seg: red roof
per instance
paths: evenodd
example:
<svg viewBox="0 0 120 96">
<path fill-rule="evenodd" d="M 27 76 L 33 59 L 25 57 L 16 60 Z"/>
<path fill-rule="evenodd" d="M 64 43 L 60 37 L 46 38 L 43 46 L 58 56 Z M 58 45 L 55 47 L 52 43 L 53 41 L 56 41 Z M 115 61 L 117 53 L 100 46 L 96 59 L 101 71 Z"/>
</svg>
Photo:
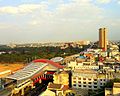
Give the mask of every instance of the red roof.
<svg viewBox="0 0 120 96">
<path fill-rule="evenodd" d="M 58 63 L 56 63 L 50 60 L 46 59 L 38 59 L 33 61 L 34 62 L 38 62 L 47 63 L 52 65 L 60 69 L 65 68 L 63 66 Z"/>
</svg>

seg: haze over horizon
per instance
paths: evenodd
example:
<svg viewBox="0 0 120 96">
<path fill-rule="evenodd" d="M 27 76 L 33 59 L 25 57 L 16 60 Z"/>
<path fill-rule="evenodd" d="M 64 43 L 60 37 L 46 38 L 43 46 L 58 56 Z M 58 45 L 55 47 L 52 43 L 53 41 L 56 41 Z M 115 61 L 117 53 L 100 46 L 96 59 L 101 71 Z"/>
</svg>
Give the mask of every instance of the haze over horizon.
<svg viewBox="0 0 120 96">
<path fill-rule="evenodd" d="M 119 40 L 120 31 L 119 33 L 120 27 L 119 28 L 120 22 L 120 11 L 119 13 L 120 5 L 120 0 L 11 0 L 0 0 L 0 43 L 6 44 L 7 43 L 13 42 L 17 43 L 38 42 L 38 41 L 43 42 L 64 41 L 72 41 L 85 40 L 89 40 L 93 41 L 98 40 L 98 29 L 101 27 L 105 27 L 109 30 L 108 35 L 108 39 L 113 40 Z"/>
</svg>

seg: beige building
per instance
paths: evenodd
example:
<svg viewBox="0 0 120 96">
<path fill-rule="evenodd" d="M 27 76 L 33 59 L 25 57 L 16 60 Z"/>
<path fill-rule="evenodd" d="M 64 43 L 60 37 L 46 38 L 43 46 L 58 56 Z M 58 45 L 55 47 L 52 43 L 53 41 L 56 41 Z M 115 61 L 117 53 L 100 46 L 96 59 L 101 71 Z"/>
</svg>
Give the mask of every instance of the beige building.
<svg viewBox="0 0 120 96">
<path fill-rule="evenodd" d="M 120 83 L 114 83 L 113 88 L 106 88 L 105 91 L 105 96 L 120 96 Z"/>
<path fill-rule="evenodd" d="M 105 28 L 100 28 L 99 31 L 99 47 L 105 50 L 106 52 L 107 48 L 107 41 L 106 36 L 107 38 L 107 29 Z"/>
<path fill-rule="evenodd" d="M 53 78 L 54 82 L 52 83 L 58 84 L 69 85 L 69 76 L 68 72 L 63 71 L 61 72 L 56 72 L 53 76 Z"/>
<path fill-rule="evenodd" d="M 87 62 L 75 61 L 71 61 L 66 65 L 70 68 L 72 68 L 72 70 L 77 69 L 99 69 L 99 66 L 94 64 L 94 65 L 90 63 L 92 62 Z"/>
<path fill-rule="evenodd" d="M 78 88 L 82 89 L 95 90 L 102 88 L 107 83 L 108 79 L 106 74 L 101 73 L 101 74 L 96 71 L 92 70 L 88 69 L 90 70 L 86 69 L 76 69 L 73 71 L 72 78 L 72 88 L 75 88 L 80 89 Z"/>
<path fill-rule="evenodd" d="M 120 96 L 120 83 L 114 83 L 113 88 L 113 95 L 116 96 Z"/>
</svg>

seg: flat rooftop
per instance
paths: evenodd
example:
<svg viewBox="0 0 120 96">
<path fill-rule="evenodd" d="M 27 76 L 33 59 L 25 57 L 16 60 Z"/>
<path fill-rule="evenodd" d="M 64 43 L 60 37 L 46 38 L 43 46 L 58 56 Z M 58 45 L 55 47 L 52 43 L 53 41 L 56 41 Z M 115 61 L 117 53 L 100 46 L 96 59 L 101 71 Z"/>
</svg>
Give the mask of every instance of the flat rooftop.
<svg viewBox="0 0 120 96">
<path fill-rule="evenodd" d="M 86 69 L 76 69 L 72 72 L 77 73 L 89 74 L 98 74 L 98 72 L 94 70 Z"/>
</svg>

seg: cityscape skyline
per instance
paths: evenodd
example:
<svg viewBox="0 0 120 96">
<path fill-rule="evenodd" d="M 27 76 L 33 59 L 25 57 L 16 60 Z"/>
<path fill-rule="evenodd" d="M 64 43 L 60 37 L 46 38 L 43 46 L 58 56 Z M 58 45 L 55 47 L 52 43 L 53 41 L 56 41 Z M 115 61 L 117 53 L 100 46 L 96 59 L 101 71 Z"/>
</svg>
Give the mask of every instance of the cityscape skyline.
<svg viewBox="0 0 120 96">
<path fill-rule="evenodd" d="M 119 33 L 120 28 L 120 14 L 118 9 L 120 9 L 120 0 L 11 0 L 0 0 L 0 96 L 120 96 L 120 40 L 119 38 L 120 32 Z"/>
<path fill-rule="evenodd" d="M 45 42 L 62 41 L 60 42 L 67 41 L 90 40 L 93 41 L 98 40 L 98 30 L 100 27 L 104 27 L 108 29 L 109 30 L 108 34 L 108 38 L 111 40 L 119 40 L 119 34 L 120 27 L 119 29 L 120 20 L 118 10 L 120 7 L 120 1 L 118 0 L 59 0 L 61 1 L 55 0 L 44 0 L 44 2 L 41 0 L 16 0 L 12 1 L 6 0 L 0 0 L 0 43 L 7 44 L 11 42 L 18 43 L 26 43 L 41 42 Z"/>
</svg>

